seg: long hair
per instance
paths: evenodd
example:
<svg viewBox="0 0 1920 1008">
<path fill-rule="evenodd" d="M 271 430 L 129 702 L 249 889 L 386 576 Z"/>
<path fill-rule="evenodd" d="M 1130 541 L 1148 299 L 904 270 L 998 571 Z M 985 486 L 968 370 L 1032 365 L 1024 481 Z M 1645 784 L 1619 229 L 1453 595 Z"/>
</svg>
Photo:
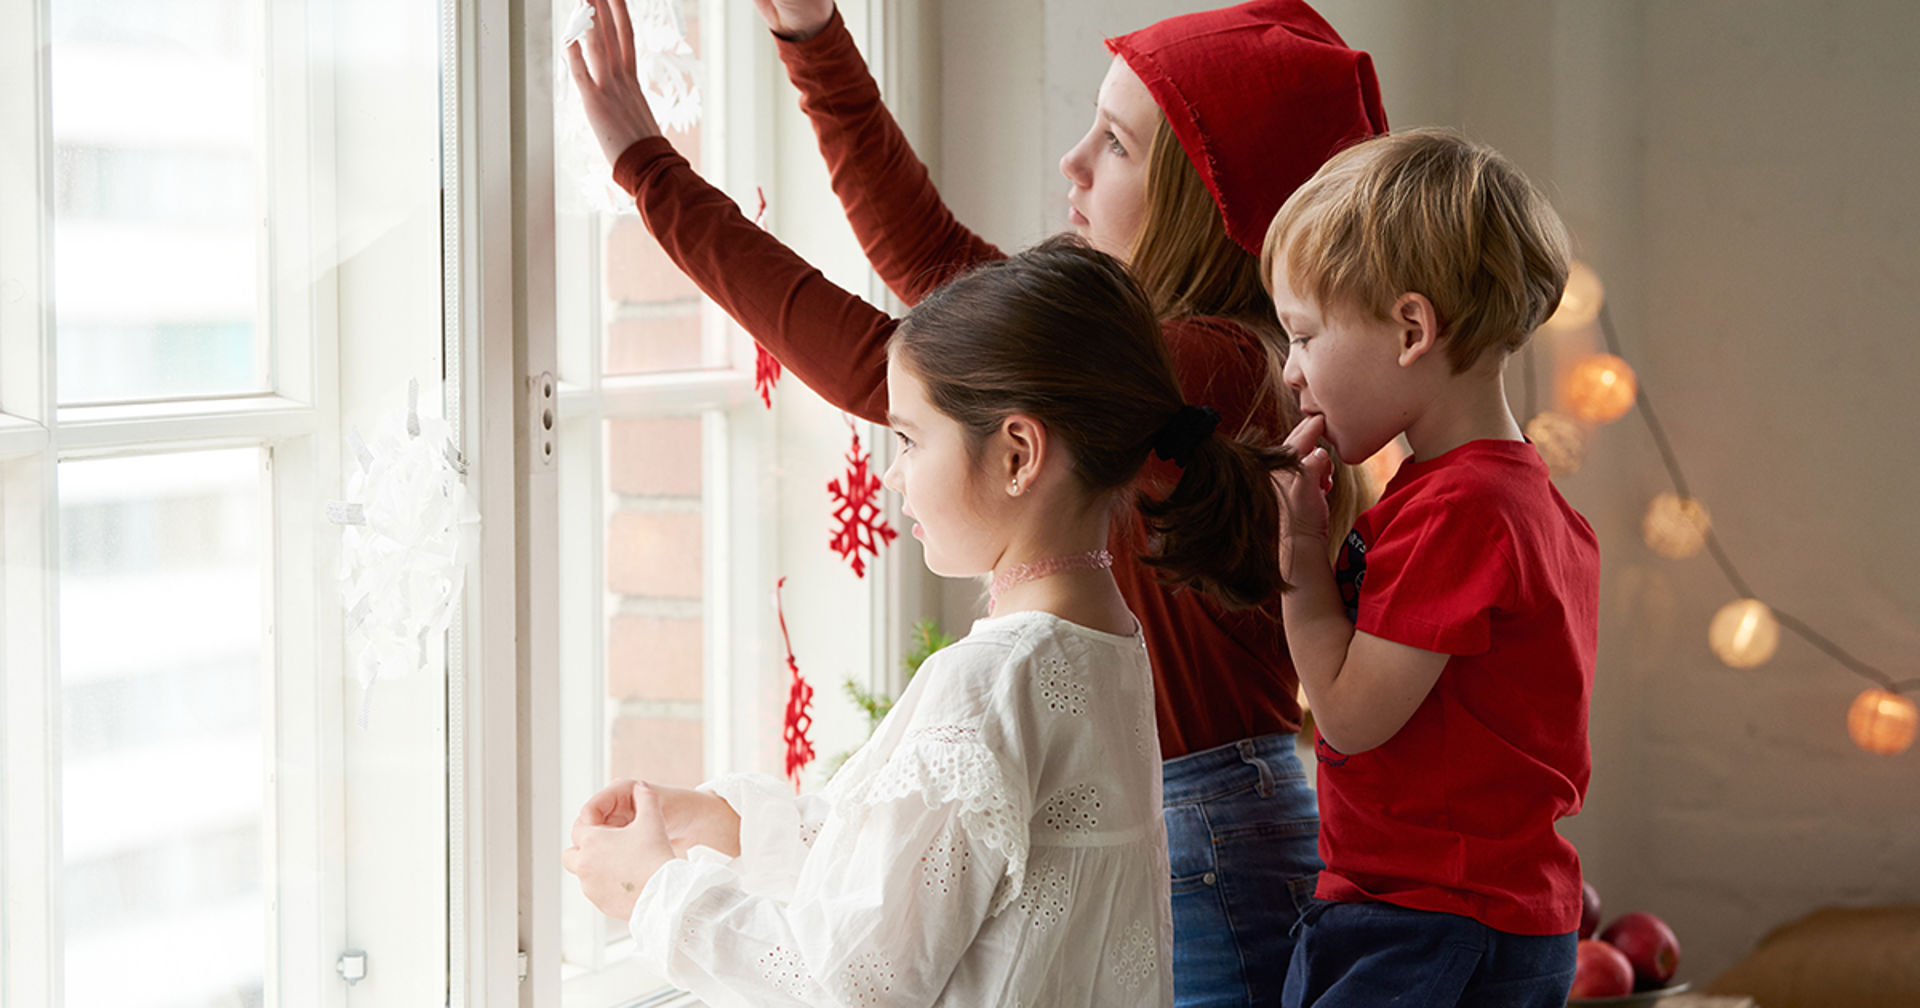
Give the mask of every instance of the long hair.
<svg viewBox="0 0 1920 1008">
<path fill-rule="evenodd" d="M 1033 416 L 1067 450 L 1075 474 L 1092 500 L 1128 494 L 1162 431 L 1186 407 L 1152 304 L 1120 260 L 1061 235 L 1005 260 L 978 267 L 929 295 L 911 310 L 893 334 L 890 353 L 925 384 L 931 404 L 966 430 L 973 451 L 1015 413 Z M 1258 605 L 1286 587 L 1277 564 L 1280 505 L 1270 480 L 1273 470 L 1298 467 L 1292 453 L 1253 434 L 1230 438 L 1224 431 L 1199 438 L 1175 487 L 1164 498 L 1132 498 L 1154 536 L 1146 561 L 1167 581 L 1204 590 L 1231 606 Z"/>
<path fill-rule="evenodd" d="M 1281 380 L 1289 339 L 1278 321 L 1260 259 L 1228 237 L 1220 209 L 1162 113 L 1150 145 L 1145 218 L 1130 255 L 1129 266 L 1161 322 L 1194 316 L 1228 319 L 1256 334 L 1265 349 L 1269 367 L 1262 397 L 1253 402 L 1248 415 L 1256 415 L 1267 401 L 1273 402 L 1282 433 L 1292 429 L 1302 418 L 1295 399 Z M 1377 489 L 1369 486 L 1361 470 L 1334 459 L 1333 486 L 1328 495 L 1330 514 L 1330 548 L 1336 551 L 1359 514 L 1377 497 Z"/>
</svg>

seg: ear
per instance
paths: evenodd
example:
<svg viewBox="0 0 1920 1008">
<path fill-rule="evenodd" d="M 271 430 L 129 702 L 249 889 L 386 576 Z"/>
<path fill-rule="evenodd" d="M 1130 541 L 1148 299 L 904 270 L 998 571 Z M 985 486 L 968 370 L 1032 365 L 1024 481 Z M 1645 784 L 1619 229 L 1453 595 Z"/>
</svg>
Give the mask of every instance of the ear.
<svg viewBox="0 0 1920 1008">
<path fill-rule="evenodd" d="M 1405 292 L 1396 299 L 1389 311 L 1389 319 L 1396 326 L 1398 342 L 1398 364 L 1403 367 L 1411 365 L 1437 349 L 1440 336 L 1440 326 L 1437 312 L 1429 298 L 1416 292 Z"/>
<path fill-rule="evenodd" d="M 998 437 L 1002 454 L 999 464 L 1003 483 L 1010 494 L 1017 496 L 1030 488 L 1044 466 L 1048 450 L 1048 433 L 1043 422 L 1027 414 L 1013 414 L 1003 420 Z"/>
</svg>

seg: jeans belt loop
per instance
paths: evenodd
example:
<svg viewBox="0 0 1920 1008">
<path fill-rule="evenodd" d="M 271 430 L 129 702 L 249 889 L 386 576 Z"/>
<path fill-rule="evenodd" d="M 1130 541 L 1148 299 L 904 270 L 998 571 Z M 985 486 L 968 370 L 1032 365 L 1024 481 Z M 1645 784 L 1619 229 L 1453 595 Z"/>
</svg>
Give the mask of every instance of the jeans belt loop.
<svg viewBox="0 0 1920 1008">
<path fill-rule="evenodd" d="M 1256 755 L 1254 742 L 1249 739 L 1243 739 L 1238 742 L 1239 753 L 1243 762 L 1256 768 L 1259 774 L 1258 792 L 1263 797 L 1271 797 L 1274 792 L 1274 779 L 1271 769 L 1265 760 Z"/>
</svg>

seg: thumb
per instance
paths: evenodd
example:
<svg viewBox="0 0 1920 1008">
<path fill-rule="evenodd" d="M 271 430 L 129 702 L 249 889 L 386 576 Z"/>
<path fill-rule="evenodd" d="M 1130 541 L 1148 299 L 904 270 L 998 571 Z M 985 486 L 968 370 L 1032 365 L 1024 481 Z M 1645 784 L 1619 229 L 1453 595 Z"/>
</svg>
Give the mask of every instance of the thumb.
<svg viewBox="0 0 1920 1008">
<path fill-rule="evenodd" d="M 632 793 L 635 814 L 634 820 L 637 824 L 643 820 L 657 825 L 662 818 L 659 795 L 645 781 L 636 781 L 633 786 Z"/>
<path fill-rule="evenodd" d="M 1301 460 L 1302 476 L 1319 488 L 1324 493 L 1331 489 L 1332 479 L 1332 460 L 1325 447 L 1316 447 Z"/>
</svg>

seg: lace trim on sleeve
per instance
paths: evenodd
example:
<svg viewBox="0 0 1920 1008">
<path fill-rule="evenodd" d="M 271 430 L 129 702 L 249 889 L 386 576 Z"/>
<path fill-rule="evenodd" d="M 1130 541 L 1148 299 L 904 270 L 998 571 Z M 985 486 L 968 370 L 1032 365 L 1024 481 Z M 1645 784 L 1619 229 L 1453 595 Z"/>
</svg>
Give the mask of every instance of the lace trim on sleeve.
<svg viewBox="0 0 1920 1008">
<path fill-rule="evenodd" d="M 919 726 L 908 731 L 880 769 L 838 789 L 834 802 L 851 809 L 870 807 L 918 794 L 929 808 L 951 803 L 960 809 L 959 825 L 971 838 L 1002 854 L 1008 860 L 1007 874 L 998 887 L 987 915 L 993 916 L 1018 899 L 1022 891 L 1029 844 L 1027 829 L 1029 815 L 1021 796 L 1009 784 L 997 758 L 981 739 L 978 727 L 949 724 Z M 831 793 L 842 781 L 838 778 L 828 786 Z"/>
</svg>

